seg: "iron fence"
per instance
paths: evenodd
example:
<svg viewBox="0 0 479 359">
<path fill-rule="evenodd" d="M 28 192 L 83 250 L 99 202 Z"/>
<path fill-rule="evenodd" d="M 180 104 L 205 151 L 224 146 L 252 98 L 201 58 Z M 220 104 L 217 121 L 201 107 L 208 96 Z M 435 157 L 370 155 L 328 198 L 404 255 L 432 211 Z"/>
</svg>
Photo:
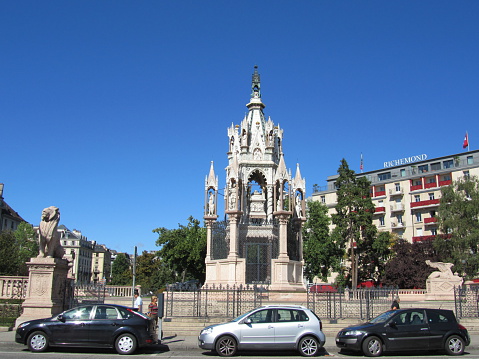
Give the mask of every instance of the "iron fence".
<svg viewBox="0 0 479 359">
<path fill-rule="evenodd" d="M 350 290 L 346 288 L 335 291 L 323 292 L 317 292 L 313 290 L 308 290 L 307 301 L 307 306 L 317 314 L 320 318 L 336 320 L 337 319 L 351 318 L 365 320 L 370 319 L 385 311 L 389 310 L 393 299 L 398 292 L 398 288 L 363 288 L 355 290 Z"/>
<path fill-rule="evenodd" d="M 177 285 L 167 286 L 165 298 L 165 317 L 216 317 L 233 318 L 243 313 L 262 305 L 270 299 L 268 295 L 269 291 L 268 286 L 249 285 L 229 286 L 204 286 L 200 287 L 192 286 L 188 288 L 182 287 L 179 291 Z"/>
<path fill-rule="evenodd" d="M 106 286 L 101 284 L 80 284 L 73 281 L 67 281 L 64 300 L 64 307 L 72 308 L 82 304 L 103 304 L 105 300 L 106 290 Z"/>
<path fill-rule="evenodd" d="M 479 288 L 470 286 L 468 287 L 454 287 L 454 294 L 455 310 L 457 318 L 475 318 L 479 317 L 479 305 L 478 300 L 479 292 Z"/>
</svg>

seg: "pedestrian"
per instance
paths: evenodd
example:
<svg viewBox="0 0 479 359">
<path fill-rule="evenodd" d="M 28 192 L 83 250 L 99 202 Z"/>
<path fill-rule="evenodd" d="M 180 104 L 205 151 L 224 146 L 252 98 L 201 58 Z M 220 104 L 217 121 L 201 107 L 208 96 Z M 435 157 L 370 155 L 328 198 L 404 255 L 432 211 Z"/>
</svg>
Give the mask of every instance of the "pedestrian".
<svg viewBox="0 0 479 359">
<path fill-rule="evenodd" d="M 134 299 L 135 297 L 134 304 L 134 308 L 138 310 L 138 312 L 142 312 L 142 308 L 143 302 L 138 290 L 135 290 L 134 293 Z"/>
<path fill-rule="evenodd" d="M 393 301 L 391 305 L 391 310 L 395 310 L 400 309 L 399 302 L 400 304 L 400 299 L 398 295 L 395 295 Z"/>
<path fill-rule="evenodd" d="M 153 321 L 155 330 L 156 330 L 158 319 L 158 307 L 157 300 L 158 300 L 157 296 L 152 296 L 151 299 L 151 301 L 148 307 L 148 315 L 152 320 Z"/>
</svg>

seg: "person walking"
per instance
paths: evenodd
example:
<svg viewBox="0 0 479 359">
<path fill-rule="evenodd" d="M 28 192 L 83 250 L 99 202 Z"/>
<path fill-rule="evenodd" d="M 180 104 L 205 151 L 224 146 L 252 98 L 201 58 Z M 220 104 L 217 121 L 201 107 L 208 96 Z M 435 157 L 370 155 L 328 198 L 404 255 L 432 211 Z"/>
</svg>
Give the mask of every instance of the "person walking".
<svg viewBox="0 0 479 359">
<path fill-rule="evenodd" d="M 138 290 L 135 290 L 134 293 L 134 299 L 135 297 L 134 304 L 134 308 L 138 310 L 138 312 L 142 312 L 142 308 L 143 302 Z"/>
<path fill-rule="evenodd" d="M 399 302 L 400 304 L 400 299 L 398 295 L 395 295 L 393 301 L 391 305 L 391 310 L 393 310 L 400 309 Z"/>
</svg>

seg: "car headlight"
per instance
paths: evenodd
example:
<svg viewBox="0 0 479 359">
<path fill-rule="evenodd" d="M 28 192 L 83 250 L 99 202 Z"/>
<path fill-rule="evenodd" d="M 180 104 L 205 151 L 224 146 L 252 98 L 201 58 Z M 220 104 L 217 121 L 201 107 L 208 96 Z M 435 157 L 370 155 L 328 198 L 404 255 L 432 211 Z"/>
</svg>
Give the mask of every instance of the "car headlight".
<svg viewBox="0 0 479 359">
<path fill-rule="evenodd" d="M 31 323 L 29 322 L 25 322 L 21 323 L 20 325 L 18 325 L 17 329 L 19 329 L 27 326 Z"/>
<path fill-rule="evenodd" d="M 205 334 L 203 335 L 211 334 L 213 330 L 213 328 L 211 327 L 207 328 L 206 328 L 201 331 L 201 335 Z"/>
<path fill-rule="evenodd" d="M 344 335 L 347 336 L 359 336 L 364 334 L 364 332 L 363 331 L 355 330 L 352 330 L 344 332 Z"/>
</svg>

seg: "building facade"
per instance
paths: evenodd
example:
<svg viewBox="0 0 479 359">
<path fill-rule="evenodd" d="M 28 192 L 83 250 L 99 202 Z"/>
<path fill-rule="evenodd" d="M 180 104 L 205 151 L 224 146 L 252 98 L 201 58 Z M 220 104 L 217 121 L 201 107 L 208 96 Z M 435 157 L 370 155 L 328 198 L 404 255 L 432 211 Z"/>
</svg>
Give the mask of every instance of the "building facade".
<svg viewBox="0 0 479 359">
<path fill-rule="evenodd" d="M 425 155 L 414 156 L 384 163 L 384 168 L 378 170 L 357 174 L 357 176 L 365 176 L 371 183 L 370 195 L 376 207 L 373 222 L 380 231 L 389 231 L 411 242 L 421 241 L 440 234 L 437 224 L 436 216 L 440 201 L 442 187 L 450 185 L 453 181 L 465 176 L 479 176 L 479 150 L 430 159 Z M 327 187 L 320 190 L 316 189 L 311 199 L 323 202 L 329 209 L 330 214 L 334 213 L 337 202 L 336 195 L 335 181 L 339 175 L 334 175 L 327 178 Z"/>
<path fill-rule="evenodd" d="M 111 251 L 105 245 L 101 244 L 95 244 L 93 251 L 92 264 L 92 273 L 91 282 L 96 283 L 101 283 L 106 284 L 111 281 L 111 275 L 112 255 Z"/>
<path fill-rule="evenodd" d="M 3 194 L 4 184 L 0 182 L 0 232 L 5 231 L 15 231 L 20 223 L 25 221 L 19 214 L 4 201 Z"/>
<path fill-rule="evenodd" d="M 283 130 L 270 119 L 266 119 L 263 111 L 265 107 L 261 99 L 260 76 L 256 66 L 252 79 L 252 90 L 250 102 L 246 105 L 249 110 L 240 125 L 232 125 L 228 129 L 228 165 L 226 169 L 226 183 L 224 197 L 226 222 L 218 222 L 218 178 L 211 163 L 209 175 L 205 178 L 205 210 L 204 217 L 207 229 L 206 284 L 227 284 L 231 285 L 248 284 L 270 284 L 272 289 L 303 289 L 302 272 L 303 265 L 301 228 L 305 220 L 305 181 L 302 177 L 298 166 L 294 177 L 286 167 L 283 150 Z"/>
</svg>

